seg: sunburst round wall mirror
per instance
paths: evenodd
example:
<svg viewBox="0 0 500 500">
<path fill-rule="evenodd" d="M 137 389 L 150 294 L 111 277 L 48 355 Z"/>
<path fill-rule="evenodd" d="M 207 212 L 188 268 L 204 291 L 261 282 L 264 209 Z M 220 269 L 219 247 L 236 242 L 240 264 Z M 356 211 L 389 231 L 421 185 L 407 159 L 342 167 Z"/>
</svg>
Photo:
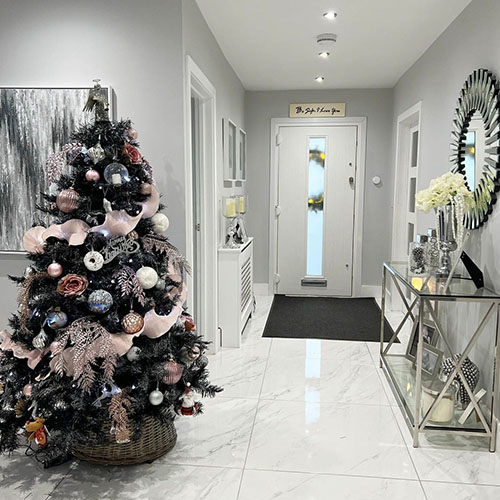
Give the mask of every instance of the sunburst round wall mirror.
<svg viewBox="0 0 500 500">
<path fill-rule="evenodd" d="M 452 170 L 464 174 L 469 189 L 473 192 L 475 204 L 465 215 L 465 224 L 468 229 L 475 229 L 480 227 L 487 221 L 497 199 L 497 193 L 500 189 L 500 104 L 498 80 L 493 73 L 485 69 L 478 69 L 471 74 L 466 81 L 459 95 L 453 125 L 450 161 L 453 163 Z"/>
</svg>

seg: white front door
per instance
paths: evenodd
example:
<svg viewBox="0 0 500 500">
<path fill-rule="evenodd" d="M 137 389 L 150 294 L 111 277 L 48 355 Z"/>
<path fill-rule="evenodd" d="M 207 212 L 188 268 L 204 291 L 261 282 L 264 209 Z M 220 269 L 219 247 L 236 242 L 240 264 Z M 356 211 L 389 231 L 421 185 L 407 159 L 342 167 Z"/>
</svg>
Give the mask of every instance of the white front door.
<svg viewBox="0 0 500 500">
<path fill-rule="evenodd" d="M 356 167 L 357 126 L 281 126 L 279 131 L 278 168 L 278 214 L 277 271 L 278 276 L 277 293 L 283 294 L 351 296 L 352 290 L 353 235 Z"/>
</svg>

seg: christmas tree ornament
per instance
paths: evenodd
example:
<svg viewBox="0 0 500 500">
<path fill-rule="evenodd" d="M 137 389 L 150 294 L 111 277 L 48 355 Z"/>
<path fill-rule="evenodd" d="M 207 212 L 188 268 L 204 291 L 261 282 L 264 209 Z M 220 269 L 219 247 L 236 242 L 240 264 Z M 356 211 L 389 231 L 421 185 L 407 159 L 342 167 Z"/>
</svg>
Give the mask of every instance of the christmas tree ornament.
<svg viewBox="0 0 500 500">
<path fill-rule="evenodd" d="M 83 261 L 86 268 L 91 271 L 98 271 L 103 267 L 104 263 L 104 258 L 102 254 L 96 251 L 89 251 L 84 257 Z"/>
<path fill-rule="evenodd" d="M 118 186 L 128 182 L 129 180 L 129 173 L 126 167 L 120 163 L 116 162 L 113 162 L 106 167 L 104 171 L 104 177 L 106 182 L 111 185 Z"/>
<path fill-rule="evenodd" d="M 109 240 L 106 245 L 102 250 L 101 248 L 101 253 L 104 258 L 104 263 L 108 264 L 118 256 L 124 254 L 133 254 L 137 252 L 140 248 L 140 244 L 136 241 L 125 236 L 119 236 Z"/>
<path fill-rule="evenodd" d="M 164 400 L 164 396 L 162 392 L 157 389 L 152 391 L 149 395 L 149 400 L 152 405 L 156 406 L 160 405 L 163 401 Z"/>
<path fill-rule="evenodd" d="M 198 368 L 200 369 L 204 369 L 207 367 L 208 363 L 208 359 L 205 355 L 201 355 L 196 361 L 195 363 Z"/>
<path fill-rule="evenodd" d="M 31 397 L 32 395 L 33 385 L 29 383 L 24 386 L 22 391 L 24 396 L 27 397 Z"/>
<path fill-rule="evenodd" d="M 26 421 L 25 428 L 29 442 L 35 441 L 40 447 L 44 447 L 47 443 L 47 430 L 44 424 L 45 420 L 40 417 L 36 417 L 34 421 Z"/>
<path fill-rule="evenodd" d="M 139 190 L 140 194 L 145 195 L 150 195 L 152 192 L 152 185 L 149 183 L 142 183 Z"/>
<path fill-rule="evenodd" d="M 24 271 L 24 277 L 26 278 L 31 275 L 31 274 L 35 272 L 35 269 L 31 266 L 27 266 Z"/>
<path fill-rule="evenodd" d="M 139 314 L 133 311 L 125 315 L 122 319 L 121 324 L 123 329 L 125 333 L 130 334 L 134 334 L 138 332 L 143 328 L 144 324 L 144 318 Z"/>
<path fill-rule="evenodd" d="M 184 326 L 186 330 L 186 331 L 193 332 L 191 331 L 196 331 L 196 325 L 192 317 L 190 316 L 184 316 Z"/>
<path fill-rule="evenodd" d="M 154 232 L 158 234 L 162 234 L 163 233 L 168 229 L 169 225 L 169 220 L 167 216 L 166 215 L 161 213 L 156 213 L 151 219 L 152 227 Z"/>
<path fill-rule="evenodd" d="M 159 278 L 156 270 L 148 266 L 144 266 L 139 269 L 136 273 L 137 278 L 141 286 L 145 289 L 150 289 L 154 287 L 158 281 Z"/>
<path fill-rule="evenodd" d="M 88 279 L 84 276 L 73 274 L 68 274 L 60 279 L 57 286 L 57 290 L 61 295 L 69 297 L 72 296 L 78 296 L 82 294 L 86 289 L 88 285 Z"/>
<path fill-rule="evenodd" d="M 57 208 L 65 213 L 70 213 L 79 208 L 80 204 L 80 195 L 72 188 L 62 190 L 57 196 L 56 201 Z"/>
<path fill-rule="evenodd" d="M 47 271 L 50 277 L 55 278 L 61 276 L 62 272 L 63 272 L 63 268 L 61 264 L 56 262 L 53 262 L 48 266 Z"/>
<path fill-rule="evenodd" d="M 47 314 L 46 322 L 48 326 L 53 329 L 58 329 L 64 327 L 68 323 L 68 318 L 66 313 L 62 311 L 52 311 Z"/>
<path fill-rule="evenodd" d="M 161 278 L 159 278 L 155 286 L 156 289 L 160 290 L 164 290 L 166 286 L 166 283 L 165 279 Z"/>
<path fill-rule="evenodd" d="M 140 164 L 142 161 L 142 157 L 137 148 L 130 144 L 125 144 L 123 150 L 124 154 L 128 156 L 129 159 L 131 164 Z"/>
<path fill-rule="evenodd" d="M 181 379 L 183 370 L 182 366 L 174 361 L 170 359 L 164 366 L 165 374 L 162 380 L 167 385 L 175 385 Z"/>
<path fill-rule="evenodd" d="M 46 333 L 42 331 L 40 333 L 33 338 L 32 345 L 37 349 L 42 350 L 45 346 L 48 339 L 48 337 Z"/>
<path fill-rule="evenodd" d="M 132 346 L 126 354 L 128 361 L 133 362 L 140 358 L 141 349 L 140 348 L 136 346 Z"/>
<path fill-rule="evenodd" d="M 193 361 L 197 360 L 200 356 L 201 354 L 201 350 L 199 345 L 195 344 L 195 345 L 188 349 L 187 354 L 188 358 L 192 361 Z"/>
<path fill-rule="evenodd" d="M 195 415 L 198 411 L 199 406 L 198 403 L 198 398 L 195 392 L 190 389 L 191 384 L 189 382 L 186 387 L 183 396 L 179 399 L 181 400 L 181 404 L 178 409 L 180 413 L 184 416 L 191 416 Z"/>
<path fill-rule="evenodd" d="M 103 160 L 106 156 L 105 152 L 100 143 L 101 142 L 96 142 L 98 143 L 94 146 L 88 149 L 87 153 L 88 155 L 91 159 L 94 164 L 96 164 Z"/>
<path fill-rule="evenodd" d="M 128 237 L 132 239 L 137 240 L 139 239 L 139 235 L 137 231 L 133 230 L 127 234 Z"/>
<path fill-rule="evenodd" d="M 113 303 L 113 298 L 111 294 L 105 290 L 101 289 L 93 292 L 89 295 L 88 300 L 88 307 L 92 312 L 102 314 L 108 311 L 112 307 Z"/>
<path fill-rule="evenodd" d="M 85 177 L 87 181 L 92 182 L 98 182 L 100 179 L 100 175 L 98 171 L 94 169 L 90 169 L 85 173 Z"/>
<path fill-rule="evenodd" d="M 130 140 L 137 140 L 138 137 L 138 133 L 136 129 L 134 128 L 129 128 L 127 133 Z"/>
<path fill-rule="evenodd" d="M 27 409 L 28 403 L 25 399 L 21 399 L 16 403 L 15 408 L 15 413 L 17 418 L 21 418 L 25 413 Z"/>
</svg>

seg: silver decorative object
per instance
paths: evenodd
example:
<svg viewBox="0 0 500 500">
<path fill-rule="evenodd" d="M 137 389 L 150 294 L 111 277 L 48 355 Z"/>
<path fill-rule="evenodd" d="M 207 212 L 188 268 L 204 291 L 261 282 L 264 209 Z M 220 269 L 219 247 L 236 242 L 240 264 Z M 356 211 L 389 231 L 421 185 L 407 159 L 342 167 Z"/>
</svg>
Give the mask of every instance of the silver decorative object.
<svg viewBox="0 0 500 500">
<path fill-rule="evenodd" d="M 106 247 L 103 248 L 100 252 L 104 259 L 104 263 L 106 264 L 110 262 L 119 255 L 123 253 L 127 254 L 131 254 L 135 253 L 140 249 L 140 245 L 137 241 L 132 239 L 125 236 L 120 236 L 112 239 L 108 242 Z"/>
<path fill-rule="evenodd" d="M 83 261 L 86 268 L 91 271 L 98 271 L 103 267 L 104 263 L 104 258 L 101 253 L 94 251 L 89 251 L 84 257 Z"/>
<path fill-rule="evenodd" d="M 106 157 L 105 152 L 101 145 L 99 141 L 98 141 L 96 145 L 88 149 L 88 156 L 90 157 L 94 164 L 96 164 L 103 160 Z"/>
<path fill-rule="evenodd" d="M 101 314 L 106 312 L 110 309 L 113 304 L 113 299 L 111 294 L 105 290 L 100 289 L 92 292 L 88 298 L 88 307 L 92 312 Z"/>
<path fill-rule="evenodd" d="M 497 197 L 495 193 L 500 190 L 500 185 L 498 181 L 500 166 L 499 158 L 500 152 L 500 89 L 498 81 L 493 73 L 485 69 L 477 69 L 469 76 L 460 92 L 453 124 L 450 161 L 453 165 L 452 170 L 463 174 L 467 177 L 466 160 L 468 143 L 467 138 L 471 122 L 478 123 L 482 122 L 484 134 L 484 144 L 474 144 L 475 151 L 473 165 L 475 171 L 477 160 L 482 175 L 475 175 L 473 186 L 471 179 L 467 179 L 470 189 L 474 194 L 474 205 L 465 215 L 464 225 L 470 229 L 477 229 L 484 224 L 491 213 Z M 476 160 L 475 155 L 479 150 L 483 152 L 482 157 Z M 483 133 L 474 135 L 480 137 Z"/>
<path fill-rule="evenodd" d="M 109 104 L 107 100 L 105 92 L 102 88 L 100 84 L 100 79 L 94 79 L 94 87 L 90 89 L 88 99 L 82 111 L 90 112 L 94 110 L 95 112 L 95 122 L 104 121 L 109 121 Z"/>
<path fill-rule="evenodd" d="M 35 348 L 40 350 L 44 348 L 46 344 L 48 337 L 46 333 L 42 331 L 38 335 L 33 338 L 32 344 Z"/>
<path fill-rule="evenodd" d="M 455 232 L 452 227 L 456 223 L 451 204 L 437 209 L 438 218 L 439 243 L 441 254 L 440 261 L 440 265 L 436 273 L 436 276 L 444 278 L 449 276 L 451 269 L 451 259 L 450 254 L 457 249 L 457 243 L 454 237 Z"/>
</svg>

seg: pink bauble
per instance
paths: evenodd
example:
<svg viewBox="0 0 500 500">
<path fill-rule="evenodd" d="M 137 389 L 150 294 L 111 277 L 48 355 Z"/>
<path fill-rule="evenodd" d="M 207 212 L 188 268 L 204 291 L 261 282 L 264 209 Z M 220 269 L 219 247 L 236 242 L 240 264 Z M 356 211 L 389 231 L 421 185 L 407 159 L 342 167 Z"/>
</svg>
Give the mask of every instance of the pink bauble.
<svg viewBox="0 0 500 500">
<path fill-rule="evenodd" d="M 138 136 L 138 133 L 136 129 L 132 128 L 131 127 L 128 131 L 128 137 L 132 140 L 136 140 Z"/>
<path fill-rule="evenodd" d="M 80 205 L 80 196 L 73 188 L 69 188 L 64 190 L 59 193 L 56 199 L 56 204 L 60 211 L 67 213 L 70 213 L 77 209 Z"/>
<path fill-rule="evenodd" d="M 54 278 L 58 277 L 62 274 L 63 270 L 62 265 L 56 262 L 53 262 L 48 266 L 47 271 L 49 275 L 49 276 Z"/>
<path fill-rule="evenodd" d="M 24 395 L 24 396 L 29 397 L 32 395 L 32 390 L 33 388 L 32 384 L 26 384 L 23 389 L 22 391 Z"/>
<path fill-rule="evenodd" d="M 175 385 L 181 379 L 183 370 L 182 366 L 174 361 L 168 361 L 164 366 L 165 374 L 163 378 L 163 382 L 168 385 Z"/>
<path fill-rule="evenodd" d="M 100 179 L 100 175 L 98 171 L 94 169 L 90 169 L 85 173 L 85 177 L 87 181 L 92 182 L 98 182 Z"/>
</svg>

